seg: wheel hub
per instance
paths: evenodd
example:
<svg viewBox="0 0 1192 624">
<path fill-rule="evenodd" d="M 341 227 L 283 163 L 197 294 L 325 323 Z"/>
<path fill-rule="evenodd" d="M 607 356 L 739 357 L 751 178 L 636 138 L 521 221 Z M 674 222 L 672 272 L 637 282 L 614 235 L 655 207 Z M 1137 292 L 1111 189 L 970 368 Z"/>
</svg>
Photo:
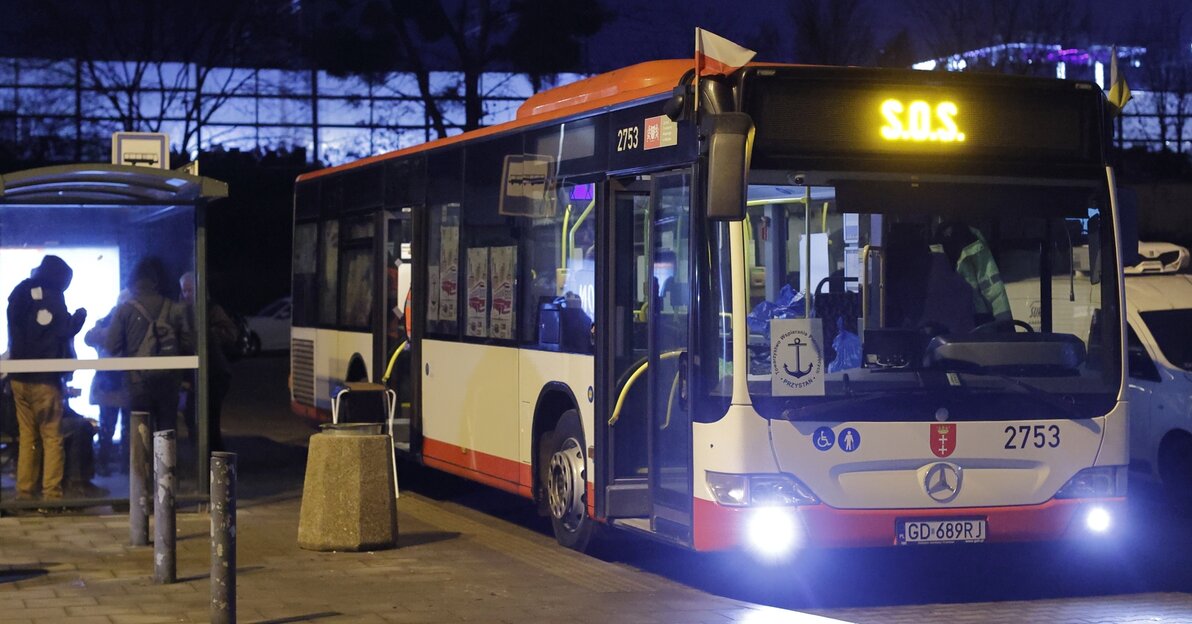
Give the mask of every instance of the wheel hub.
<svg viewBox="0 0 1192 624">
<path fill-rule="evenodd" d="M 585 484 L 583 478 L 585 466 L 582 450 L 578 442 L 573 438 L 568 438 L 552 456 L 549 464 L 548 485 L 549 507 L 553 517 L 564 524 L 570 531 L 578 527 L 585 513 L 583 497 L 585 493 Z"/>
</svg>

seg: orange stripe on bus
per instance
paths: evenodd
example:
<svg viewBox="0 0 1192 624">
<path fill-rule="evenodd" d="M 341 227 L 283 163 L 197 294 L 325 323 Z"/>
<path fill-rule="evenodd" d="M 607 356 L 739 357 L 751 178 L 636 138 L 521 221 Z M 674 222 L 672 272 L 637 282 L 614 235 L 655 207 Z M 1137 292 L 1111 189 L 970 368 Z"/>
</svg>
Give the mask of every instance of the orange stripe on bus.
<svg viewBox="0 0 1192 624">
<path fill-rule="evenodd" d="M 559 87 L 530 97 L 519 110 L 518 118 L 512 121 L 413 146 L 407 148 L 304 174 L 296 178 L 299 183 L 383 161 L 521 128 L 582 112 L 667 92 L 677 85 L 684 72 L 694 68 L 694 60 L 663 60 L 647 62 Z"/>
<path fill-rule="evenodd" d="M 530 490 L 529 484 L 521 481 L 530 474 L 530 467 L 526 466 L 524 471 L 520 462 L 461 447 L 456 444 L 450 444 L 429 438 L 423 438 L 423 458 L 427 465 L 522 495 L 521 489 Z"/>
</svg>

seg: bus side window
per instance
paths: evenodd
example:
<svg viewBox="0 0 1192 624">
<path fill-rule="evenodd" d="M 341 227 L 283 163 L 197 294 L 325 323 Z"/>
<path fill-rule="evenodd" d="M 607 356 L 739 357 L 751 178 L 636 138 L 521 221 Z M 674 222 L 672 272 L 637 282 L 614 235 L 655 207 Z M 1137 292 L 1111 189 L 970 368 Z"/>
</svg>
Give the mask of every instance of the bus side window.
<svg viewBox="0 0 1192 624">
<path fill-rule="evenodd" d="M 522 342 L 542 349 L 581 353 L 592 353 L 592 330 L 595 319 L 595 261 L 596 251 L 595 228 L 595 185 L 562 183 L 558 187 L 554 213 L 526 217 L 521 254 L 526 266 L 525 277 L 529 286 L 525 291 L 522 308 L 528 312 L 522 320 Z"/>
</svg>

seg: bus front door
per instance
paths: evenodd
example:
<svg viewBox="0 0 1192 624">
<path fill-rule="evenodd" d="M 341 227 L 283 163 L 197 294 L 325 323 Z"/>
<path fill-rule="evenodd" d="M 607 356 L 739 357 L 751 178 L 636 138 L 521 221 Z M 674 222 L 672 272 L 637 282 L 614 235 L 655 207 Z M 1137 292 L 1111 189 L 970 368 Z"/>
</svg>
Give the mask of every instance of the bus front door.
<svg viewBox="0 0 1192 624">
<path fill-rule="evenodd" d="M 691 307 L 690 268 L 690 172 L 682 171 L 614 180 L 608 227 L 612 253 L 604 266 L 606 291 L 612 303 L 602 316 L 600 354 L 604 422 L 608 422 L 598 446 L 608 449 L 601 484 L 606 494 L 599 514 L 688 545 L 691 538 L 691 423 L 687 390 L 689 319 Z"/>
<path fill-rule="evenodd" d="M 398 399 L 393 430 L 395 443 L 399 449 L 411 451 L 414 434 L 414 385 L 420 377 L 410 375 L 413 350 L 409 334 L 410 324 L 408 317 L 413 306 L 408 305 L 412 287 L 413 269 L 412 238 L 413 226 L 412 221 L 414 208 L 406 207 L 399 210 L 387 210 L 380 213 L 382 237 L 378 238 L 377 261 L 385 268 L 377 274 L 382 283 L 376 291 L 384 294 L 376 299 L 379 309 L 374 311 L 375 317 L 385 319 L 384 326 L 374 333 L 375 379 L 380 382 L 383 378 L 387 387 L 396 391 Z"/>
</svg>

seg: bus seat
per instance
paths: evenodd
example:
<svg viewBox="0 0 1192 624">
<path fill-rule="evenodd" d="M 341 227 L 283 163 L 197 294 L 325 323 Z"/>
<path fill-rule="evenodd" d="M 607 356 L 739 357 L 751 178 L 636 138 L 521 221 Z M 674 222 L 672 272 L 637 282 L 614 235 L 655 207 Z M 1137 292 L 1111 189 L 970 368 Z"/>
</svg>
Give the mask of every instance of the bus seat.
<svg viewBox="0 0 1192 624">
<path fill-rule="evenodd" d="M 915 326 L 919 327 L 932 326 L 936 333 L 966 333 L 973 329 L 975 309 L 973 303 L 973 288 L 953 267 L 943 250 L 933 246 L 927 273 L 924 276 L 926 287 L 921 316 Z"/>
<path fill-rule="evenodd" d="M 924 303 L 927 286 L 925 278 L 931 262 L 926 225 L 917 223 L 896 223 L 891 226 L 887 237 L 885 281 L 886 289 L 886 327 L 917 328 L 924 313 Z"/>
<path fill-rule="evenodd" d="M 822 279 L 816 288 L 813 300 L 813 313 L 815 317 L 823 319 L 822 323 L 824 359 L 827 363 L 835 360 L 836 354 L 833 344 L 838 332 L 838 320 L 845 330 L 856 334 L 859 330 L 857 324 L 861 309 L 860 293 L 847 291 L 843 288 L 846 282 L 857 283 L 858 277 L 829 276 Z M 825 285 L 829 287 L 829 292 L 824 292 Z"/>
</svg>

